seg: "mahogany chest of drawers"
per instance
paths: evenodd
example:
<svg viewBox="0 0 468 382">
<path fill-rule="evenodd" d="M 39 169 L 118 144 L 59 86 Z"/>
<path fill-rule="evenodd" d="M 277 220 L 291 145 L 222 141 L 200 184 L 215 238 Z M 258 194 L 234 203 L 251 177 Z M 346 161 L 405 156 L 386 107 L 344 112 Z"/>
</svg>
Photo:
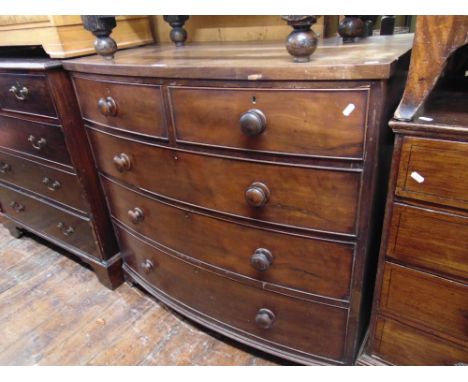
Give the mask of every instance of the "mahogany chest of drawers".
<svg viewBox="0 0 468 382">
<path fill-rule="evenodd" d="M 127 277 L 182 314 L 236 340 L 304 364 L 352 364 L 365 330 L 370 303 L 372 259 L 378 246 L 383 187 L 380 182 L 386 179 L 388 155 L 391 147 L 386 125 L 400 95 L 412 35 L 369 39 L 366 43 L 344 47 L 332 39 L 319 48 L 309 64 L 293 64 L 282 45 L 197 45 L 180 48 L 153 46 L 118 52 L 113 61 L 92 57 L 69 60 L 63 66 L 70 71 L 121 249 Z"/>
<path fill-rule="evenodd" d="M 30 231 L 78 256 L 92 267 L 104 285 L 113 288 L 122 282 L 121 262 L 116 240 L 108 215 L 107 209 L 94 165 L 71 81 L 59 62 L 47 59 L 2 58 L 0 62 L 0 200 L 2 221 L 14 235 L 21 236 L 21 228 Z"/>
</svg>

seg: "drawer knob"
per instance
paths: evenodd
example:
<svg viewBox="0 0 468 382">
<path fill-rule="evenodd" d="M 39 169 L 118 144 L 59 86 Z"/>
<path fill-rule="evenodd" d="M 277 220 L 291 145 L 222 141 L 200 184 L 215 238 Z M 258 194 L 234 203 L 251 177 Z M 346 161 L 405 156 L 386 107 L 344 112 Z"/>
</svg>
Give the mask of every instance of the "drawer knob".
<svg viewBox="0 0 468 382">
<path fill-rule="evenodd" d="M 143 210 L 137 207 L 134 208 L 128 211 L 128 216 L 132 222 L 132 223 L 137 224 L 143 221 L 144 219 L 144 215 Z"/>
<path fill-rule="evenodd" d="M 23 211 L 25 210 L 25 206 L 20 203 L 16 202 L 17 201 L 12 201 L 11 203 L 10 201 L 10 206 L 14 211 L 18 213 Z"/>
<path fill-rule="evenodd" d="M 123 172 L 131 170 L 132 164 L 129 156 L 124 153 L 122 153 L 115 156 L 114 156 L 113 160 L 114 164 L 119 172 Z"/>
<path fill-rule="evenodd" d="M 246 201 L 250 206 L 255 207 L 261 207 L 265 205 L 269 200 L 270 192 L 267 186 L 260 182 L 253 182 L 247 189 L 245 192 L 245 197 Z"/>
<path fill-rule="evenodd" d="M 47 187 L 49 190 L 54 191 L 55 191 L 61 188 L 61 184 L 59 181 L 51 179 L 47 177 L 44 177 L 42 181 Z"/>
<path fill-rule="evenodd" d="M 98 107 L 100 112 L 105 116 L 116 116 L 117 114 L 117 105 L 115 101 L 112 97 L 107 97 L 105 98 L 100 98 L 98 101 Z"/>
<path fill-rule="evenodd" d="M 2 162 L 0 160 L 0 173 L 3 174 L 7 173 L 7 172 L 11 171 L 11 167 L 8 163 Z"/>
<path fill-rule="evenodd" d="M 33 148 L 39 151 L 40 151 L 45 147 L 47 143 L 46 139 L 41 137 L 42 138 L 37 139 L 32 135 L 31 134 L 28 138 L 28 140 L 31 144 Z"/>
<path fill-rule="evenodd" d="M 252 267 L 258 271 L 263 272 L 267 270 L 272 264 L 273 260 L 273 257 L 270 251 L 266 249 L 262 248 L 257 248 L 251 258 L 251 263 Z"/>
<path fill-rule="evenodd" d="M 17 84 L 10 87 L 9 92 L 11 92 L 15 97 L 17 99 L 21 101 L 23 101 L 27 99 L 29 94 L 29 91 L 27 87 L 23 86 L 21 86 L 18 82 Z"/>
<path fill-rule="evenodd" d="M 57 229 L 58 227 L 61 231 L 63 235 L 68 236 L 72 235 L 74 232 L 75 231 L 73 227 L 71 226 L 66 226 L 63 222 L 59 222 L 57 225 Z"/>
<path fill-rule="evenodd" d="M 154 265 L 152 261 L 148 259 L 147 259 L 141 263 L 141 267 L 142 267 L 145 273 L 149 273 L 150 272 L 154 269 Z"/>
<path fill-rule="evenodd" d="M 262 111 L 257 109 L 251 109 L 246 112 L 240 117 L 240 124 L 241 130 L 245 135 L 250 136 L 257 136 L 261 134 L 265 130 L 266 126 L 266 117 Z"/>
<path fill-rule="evenodd" d="M 270 310 L 265 308 L 261 308 L 257 313 L 255 320 L 257 326 L 263 329 L 268 329 L 272 327 L 275 321 L 275 314 Z"/>
</svg>

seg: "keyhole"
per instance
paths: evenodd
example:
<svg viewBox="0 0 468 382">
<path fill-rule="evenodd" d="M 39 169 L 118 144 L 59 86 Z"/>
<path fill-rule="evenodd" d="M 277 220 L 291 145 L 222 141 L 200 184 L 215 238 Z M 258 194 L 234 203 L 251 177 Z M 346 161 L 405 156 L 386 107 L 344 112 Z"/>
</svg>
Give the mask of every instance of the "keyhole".
<svg viewBox="0 0 468 382">
<path fill-rule="evenodd" d="M 252 96 L 252 103 L 255 104 L 256 104 L 257 98 L 256 100 L 256 96 Z"/>
</svg>

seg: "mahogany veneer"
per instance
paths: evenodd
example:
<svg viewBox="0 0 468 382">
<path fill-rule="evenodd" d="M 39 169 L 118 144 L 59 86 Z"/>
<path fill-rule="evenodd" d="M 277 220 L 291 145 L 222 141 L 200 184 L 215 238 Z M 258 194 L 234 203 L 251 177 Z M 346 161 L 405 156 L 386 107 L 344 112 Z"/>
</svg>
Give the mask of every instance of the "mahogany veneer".
<svg viewBox="0 0 468 382">
<path fill-rule="evenodd" d="M 28 230 L 62 247 L 81 258 L 94 269 L 102 283 L 113 289 L 123 281 L 120 256 L 93 161 L 71 82 L 67 74 L 62 70 L 60 62 L 46 59 L 12 59 L 0 59 L 0 203 L 2 221 L 16 237 L 21 235 L 21 230 Z"/>
<path fill-rule="evenodd" d="M 354 46 L 344 47 L 334 38 L 319 46 L 310 63 L 293 64 L 281 45 L 229 44 L 218 45 L 154 46 L 118 52 L 112 62 L 93 57 L 70 60 L 63 64 L 72 76 L 121 248 L 126 276 L 177 311 L 228 336 L 277 355 L 306 364 L 353 364 L 365 331 L 370 302 L 372 259 L 379 235 L 382 201 L 381 193 L 388 168 L 388 155 L 391 144 L 385 125 L 402 92 L 404 75 L 412 36 L 372 38 Z"/>
</svg>

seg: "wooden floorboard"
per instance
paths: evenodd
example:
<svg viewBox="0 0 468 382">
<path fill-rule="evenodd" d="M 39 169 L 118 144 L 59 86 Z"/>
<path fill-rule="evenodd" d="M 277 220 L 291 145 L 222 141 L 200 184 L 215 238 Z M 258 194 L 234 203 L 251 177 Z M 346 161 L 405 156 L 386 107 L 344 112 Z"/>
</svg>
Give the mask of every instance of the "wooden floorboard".
<svg viewBox="0 0 468 382">
<path fill-rule="evenodd" d="M 286 365 L 290 363 L 237 343 L 218 334 L 207 330 L 172 311 L 141 290 L 126 283 L 113 292 L 99 283 L 93 272 L 73 257 L 33 236 L 27 235 L 19 240 L 14 238 L 0 225 L 0 365 L 269 365 Z"/>
</svg>

